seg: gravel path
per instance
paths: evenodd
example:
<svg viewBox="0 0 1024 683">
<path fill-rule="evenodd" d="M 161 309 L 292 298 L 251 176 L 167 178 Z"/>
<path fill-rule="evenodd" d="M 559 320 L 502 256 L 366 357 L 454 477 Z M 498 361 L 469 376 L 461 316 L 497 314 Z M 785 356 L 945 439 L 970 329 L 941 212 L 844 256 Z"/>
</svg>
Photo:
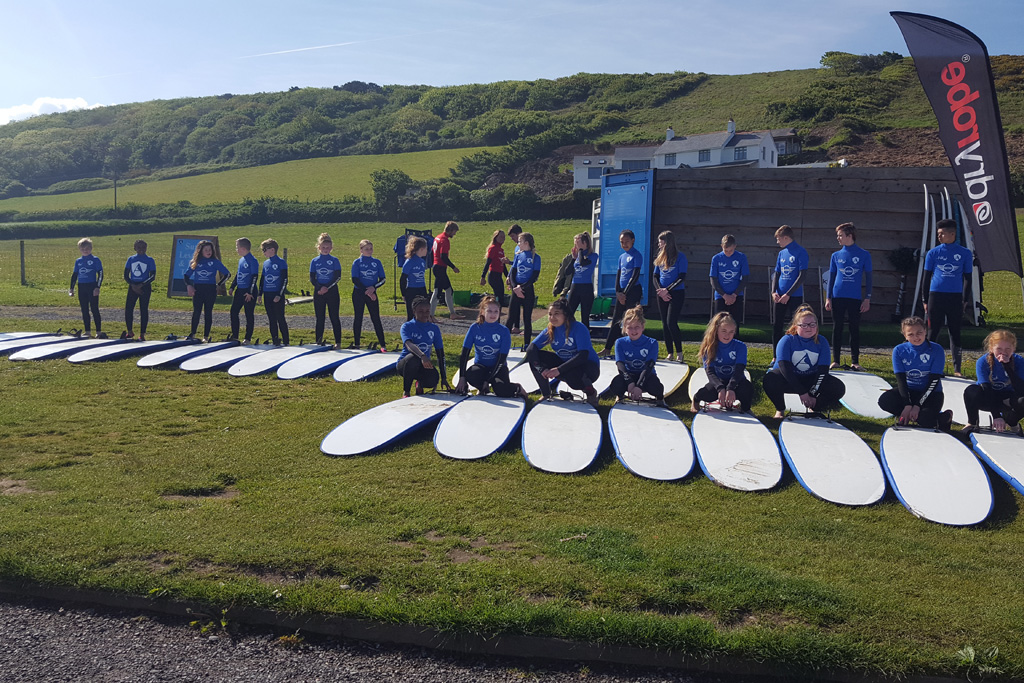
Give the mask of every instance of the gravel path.
<svg viewBox="0 0 1024 683">
<path fill-rule="evenodd" d="M 285 681 L 415 681 L 425 683 L 470 682 L 491 683 L 515 681 L 617 683 L 621 682 L 666 683 L 741 683 L 759 679 L 686 674 L 660 670 L 639 670 L 620 667 L 444 655 L 418 648 L 391 647 L 356 641 L 307 637 L 292 643 L 280 639 L 287 634 L 238 626 L 203 634 L 185 620 L 153 614 L 61 605 L 44 601 L 0 599 L 0 628 L 4 646 L 0 650 L 0 680 L 8 683 L 101 681 L 106 682 L 165 681 L 178 683 L 204 681 L 259 683 Z"/>
</svg>

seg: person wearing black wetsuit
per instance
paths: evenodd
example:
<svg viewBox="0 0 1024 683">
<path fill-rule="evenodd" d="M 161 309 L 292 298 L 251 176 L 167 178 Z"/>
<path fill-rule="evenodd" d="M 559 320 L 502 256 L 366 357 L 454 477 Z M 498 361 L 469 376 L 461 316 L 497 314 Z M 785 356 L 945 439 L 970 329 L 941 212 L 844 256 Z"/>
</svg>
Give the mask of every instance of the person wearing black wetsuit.
<svg viewBox="0 0 1024 683">
<path fill-rule="evenodd" d="M 142 240 L 137 240 L 134 244 L 136 254 L 128 258 L 125 265 L 123 277 L 128 286 L 125 308 L 125 317 L 126 331 L 124 337 L 130 339 L 134 337 L 133 328 L 134 305 L 138 302 L 140 313 L 140 332 L 139 339 L 145 342 L 145 336 L 148 324 L 149 306 L 152 290 L 152 283 L 155 279 L 156 273 L 155 261 L 147 255 L 148 244 Z"/>
</svg>

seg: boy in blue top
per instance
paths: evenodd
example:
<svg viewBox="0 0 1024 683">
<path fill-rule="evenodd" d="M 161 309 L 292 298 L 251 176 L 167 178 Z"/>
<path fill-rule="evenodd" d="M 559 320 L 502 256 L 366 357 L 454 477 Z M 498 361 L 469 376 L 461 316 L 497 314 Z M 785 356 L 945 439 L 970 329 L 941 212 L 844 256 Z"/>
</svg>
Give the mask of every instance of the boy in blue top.
<svg viewBox="0 0 1024 683">
<path fill-rule="evenodd" d="M 957 232 L 955 220 L 943 219 L 936 224 L 938 245 L 926 253 L 924 268 L 924 279 L 930 283 L 925 308 L 927 319 L 929 341 L 936 342 L 944 323 L 948 325 L 955 376 L 961 376 L 962 357 L 961 336 L 960 332 L 963 313 L 963 292 L 972 274 L 973 258 L 970 250 L 955 243 Z"/>
<path fill-rule="evenodd" d="M 656 301 L 663 324 L 663 330 L 667 351 L 667 360 L 683 362 L 682 341 L 678 324 L 678 320 L 685 297 L 685 279 L 688 267 L 687 257 L 676 249 L 674 232 L 664 231 L 658 235 L 659 251 L 654 261 L 653 282 L 657 297 Z"/>
<path fill-rule="evenodd" d="M 635 234 L 630 230 L 623 230 L 620 234 L 620 245 L 623 250 L 618 259 L 618 266 L 616 278 L 616 300 L 608 335 L 602 353 L 606 357 L 611 357 L 614 343 L 622 335 L 621 324 L 626 311 L 631 309 L 641 302 L 643 294 L 642 284 L 640 280 L 643 263 L 643 255 L 634 247 L 635 241 Z"/>
<path fill-rule="evenodd" d="M 407 240 L 405 254 L 406 260 L 402 267 L 402 274 L 400 278 L 400 290 L 406 305 L 407 313 L 407 321 L 413 319 L 413 313 L 412 302 L 419 296 L 427 297 L 426 278 L 427 269 L 426 258 L 428 251 L 428 246 L 426 240 L 420 237 L 412 236 Z"/>
<path fill-rule="evenodd" d="M 260 266 L 258 261 L 251 253 L 251 241 L 246 238 L 238 238 L 236 242 L 236 249 L 239 259 L 236 275 L 229 289 L 229 293 L 233 298 L 230 311 L 231 331 L 229 340 L 238 340 L 240 325 L 239 312 L 244 309 L 246 320 L 246 330 L 243 344 L 250 344 L 254 328 L 255 316 L 254 312 L 259 294 L 258 278 Z"/>
<path fill-rule="evenodd" d="M 945 361 L 944 349 L 936 343 L 927 340 L 925 322 L 920 317 L 912 317 L 903 320 L 900 326 L 906 342 L 895 347 L 892 353 L 893 370 L 897 381 L 897 387 L 884 392 L 878 400 L 879 408 L 897 417 L 897 424 L 904 425 L 915 423 L 924 428 L 939 428 L 948 431 L 952 421 L 952 410 L 942 411 L 943 399 L 941 384 Z"/>
<path fill-rule="evenodd" d="M 230 274 L 226 267 L 216 258 L 214 244 L 208 240 L 203 240 L 198 243 L 189 268 L 185 271 L 184 276 L 189 296 L 193 298 L 193 312 L 190 332 L 187 338 L 194 339 L 198 326 L 201 309 L 204 317 L 204 327 L 203 342 L 209 342 L 212 323 L 212 313 L 217 294 L 217 290 Z"/>
<path fill-rule="evenodd" d="M 541 258 L 535 251 L 535 242 L 532 234 L 524 232 L 519 235 L 519 251 L 515 256 L 509 270 L 509 279 L 511 291 L 508 316 L 505 324 L 512 334 L 513 329 L 519 329 L 520 309 L 522 309 L 523 327 L 525 331 L 524 342 L 532 337 L 532 314 L 536 298 L 534 285 L 539 277 L 541 269 Z"/>
<path fill-rule="evenodd" d="M 706 385 L 694 393 L 691 408 L 692 412 L 698 412 L 701 403 L 717 403 L 726 410 L 732 410 L 738 400 L 742 412 L 748 412 L 752 401 L 753 387 L 744 374 L 747 362 L 747 346 L 735 337 L 737 326 L 731 315 L 725 311 L 715 315 L 708 325 L 697 356 L 704 367 L 708 381 Z"/>
<path fill-rule="evenodd" d="M 714 313 L 728 312 L 738 325 L 743 316 L 744 280 L 750 273 L 747 257 L 736 249 L 736 239 L 732 234 L 725 234 L 721 241 L 722 251 L 712 258 L 709 275 L 714 294 Z"/>
<path fill-rule="evenodd" d="M 100 259 L 92 254 L 93 244 L 89 238 L 82 238 L 77 245 L 81 255 L 75 262 L 68 295 L 73 297 L 76 284 L 80 287 L 78 295 L 86 337 L 91 333 L 90 310 L 96 323 L 97 338 L 106 338 L 105 334 L 101 332 L 101 320 L 98 299 L 103 278 L 103 268 Z"/>
<path fill-rule="evenodd" d="M 354 287 L 352 294 L 352 301 L 354 309 L 354 321 L 353 326 L 354 342 L 351 348 L 359 349 L 364 308 L 369 312 L 377 337 L 379 350 L 383 353 L 387 351 L 379 309 L 379 301 L 376 292 L 386 282 L 386 275 L 381 261 L 373 257 L 373 243 L 365 239 L 359 243 L 360 255 L 352 264 L 351 277 Z"/>
<path fill-rule="evenodd" d="M 794 232 L 790 226 L 784 224 L 775 233 L 776 241 L 780 248 L 772 278 L 772 298 L 774 310 L 773 341 L 774 348 L 782 337 L 783 330 L 793 314 L 803 304 L 803 285 L 809 262 L 809 256 L 805 249 L 794 241 Z"/>
<path fill-rule="evenodd" d="M 425 297 L 419 297 L 413 301 L 414 319 L 403 324 L 400 331 L 403 347 L 396 366 L 397 372 L 403 379 L 403 397 L 409 397 L 414 383 L 416 384 L 416 394 L 423 394 L 426 388 L 433 390 L 440 382 L 446 389 L 451 390 L 446 377 L 444 351 L 440 328 L 430 321 L 430 301 Z M 437 362 L 441 372 L 434 368 L 431 358 L 432 350 L 437 351 Z"/>
<path fill-rule="evenodd" d="M 836 227 L 837 240 L 842 248 L 831 255 L 829 275 L 829 290 L 826 295 L 825 309 L 833 312 L 834 325 L 832 341 L 833 361 L 831 368 L 840 367 L 841 349 L 845 318 L 850 320 L 851 370 L 863 370 L 859 365 L 859 331 L 861 314 L 869 311 L 872 288 L 872 263 L 870 253 L 856 245 L 855 227 L 853 223 L 844 223 Z"/>
<path fill-rule="evenodd" d="M 977 383 L 966 387 L 964 394 L 964 401 L 968 416 L 968 423 L 961 431 L 967 435 L 979 428 L 979 412 L 983 409 L 990 413 L 993 419 L 992 426 L 994 431 L 1001 432 L 1018 423 L 1024 415 L 1024 357 L 1016 353 L 1016 336 L 1008 330 L 1000 329 L 992 332 L 984 339 L 983 347 L 987 350 L 978 360 L 976 366 Z M 1024 435 L 1019 424 L 1016 433 Z"/>
<path fill-rule="evenodd" d="M 776 408 L 775 419 L 783 419 L 785 408 L 785 394 L 790 393 L 799 395 L 802 405 L 810 411 L 821 413 L 835 408 L 845 392 L 845 385 L 837 378 L 829 374 L 829 346 L 824 336 L 818 334 L 818 322 L 812 308 L 803 304 L 795 313 L 791 325 L 776 347 L 776 361 L 763 380 L 763 390 Z"/>
<path fill-rule="evenodd" d="M 617 403 L 627 396 L 634 401 L 639 401 L 642 397 L 642 393 L 646 392 L 655 398 L 658 406 L 665 407 L 663 384 L 657 376 L 655 366 L 658 356 L 659 345 L 656 340 L 644 335 L 645 321 L 642 306 L 638 305 L 624 314 L 622 324 L 624 335 L 615 341 L 615 358 L 618 374 L 612 379 L 609 388 L 603 393 L 608 396 L 616 396 Z"/>
<path fill-rule="evenodd" d="M 460 380 L 456 388 L 457 393 L 465 394 L 470 386 L 476 387 L 481 395 L 486 395 L 489 387 L 497 397 L 507 398 L 518 396 L 527 399 L 527 393 L 520 385 L 511 383 L 506 360 L 511 347 L 511 336 L 509 330 L 499 322 L 502 307 L 496 297 L 489 295 L 483 298 L 480 304 L 477 321 L 470 327 L 465 337 L 460 360 Z M 467 368 L 469 357 L 471 351 L 475 352 L 473 365 Z"/>
<path fill-rule="evenodd" d="M 338 259 L 330 255 L 333 248 L 333 241 L 328 233 L 321 233 L 316 244 L 319 255 L 311 260 L 309 276 L 313 291 L 313 300 L 315 316 L 315 338 L 318 344 L 323 344 L 326 314 L 330 315 L 336 350 L 341 348 L 341 324 L 339 315 L 340 297 L 338 286 L 341 276 L 341 265 Z"/>
<path fill-rule="evenodd" d="M 556 381 L 564 381 L 569 387 L 584 391 L 588 402 L 596 408 L 599 398 L 593 384 L 600 376 L 600 361 L 592 345 L 589 330 L 574 319 L 567 300 L 560 297 L 550 304 L 548 310 L 548 325 L 532 341 L 526 351 L 526 357 L 544 398 L 549 399 Z M 542 350 L 547 344 L 551 347 L 550 351 Z"/>
<path fill-rule="evenodd" d="M 151 283 L 155 280 L 156 274 L 155 261 L 147 255 L 148 244 L 142 240 L 138 240 L 133 244 L 136 254 L 128 258 L 125 265 L 123 277 L 128 286 L 125 308 L 125 315 L 126 331 L 123 338 L 130 339 L 134 337 L 133 328 L 133 318 L 135 303 L 139 302 L 140 318 L 140 332 L 139 339 L 144 342 L 148 324 L 149 306 L 152 290 Z"/>
<path fill-rule="evenodd" d="M 277 346 L 289 344 L 289 331 L 285 317 L 285 310 L 286 304 L 285 295 L 288 278 L 288 269 L 287 264 L 277 253 L 279 245 L 274 239 L 268 239 L 261 242 L 261 250 L 267 258 L 264 262 L 259 284 L 259 298 L 263 299 L 268 318 L 273 345 Z"/>
</svg>

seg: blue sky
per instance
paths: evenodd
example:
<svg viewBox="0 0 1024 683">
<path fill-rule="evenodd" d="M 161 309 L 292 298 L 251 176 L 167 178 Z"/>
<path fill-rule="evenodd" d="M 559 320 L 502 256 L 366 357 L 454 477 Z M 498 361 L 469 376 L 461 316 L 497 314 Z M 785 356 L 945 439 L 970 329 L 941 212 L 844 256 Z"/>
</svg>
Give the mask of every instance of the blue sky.
<svg viewBox="0 0 1024 683">
<path fill-rule="evenodd" d="M 831 0 L 696 2 L 689 0 L 433 0 L 421 3 L 408 0 L 247 0 L 184 0 L 157 2 L 114 0 L 34 0 L 4 5 L 4 38 L 0 43 L 0 124 L 32 113 L 176 97 L 286 90 L 292 86 L 328 87 L 355 80 L 389 84 L 447 85 L 517 79 L 555 78 L 584 71 L 616 73 L 685 71 L 730 74 L 816 67 L 823 52 L 837 50 L 860 54 L 907 50 L 889 10 L 904 10 L 936 15 L 964 25 L 985 40 L 991 54 L 1023 54 L 1019 0 Z"/>
</svg>

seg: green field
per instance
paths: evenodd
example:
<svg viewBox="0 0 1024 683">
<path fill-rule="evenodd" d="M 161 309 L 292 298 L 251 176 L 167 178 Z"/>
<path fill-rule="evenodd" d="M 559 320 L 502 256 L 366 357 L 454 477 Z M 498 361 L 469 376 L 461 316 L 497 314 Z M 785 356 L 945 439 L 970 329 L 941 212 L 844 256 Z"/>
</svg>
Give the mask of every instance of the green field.
<svg viewBox="0 0 1024 683">
<path fill-rule="evenodd" d="M 401 169 L 416 181 L 442 177 L 462 158 L 484 150 L 495 150 L 499 148 L 481 147 L 397 154 L 346 156 L 301 160 L 189 177 L 133 184 L 118 188 L 118 204 L 123 205 L 130 202 L 147 205 L 185 201 L 197 205 L 238 202 L 246 198 L 270 197 L 314 201 L 355 196 L 371 197 L 370 172 L 380 169 Z M 0 200 L 0 211 L 40 212 L 86 207 L 113 206 L 113 193 L 112 189 L 65 194 L 17 198 Z"/>
</svg>

